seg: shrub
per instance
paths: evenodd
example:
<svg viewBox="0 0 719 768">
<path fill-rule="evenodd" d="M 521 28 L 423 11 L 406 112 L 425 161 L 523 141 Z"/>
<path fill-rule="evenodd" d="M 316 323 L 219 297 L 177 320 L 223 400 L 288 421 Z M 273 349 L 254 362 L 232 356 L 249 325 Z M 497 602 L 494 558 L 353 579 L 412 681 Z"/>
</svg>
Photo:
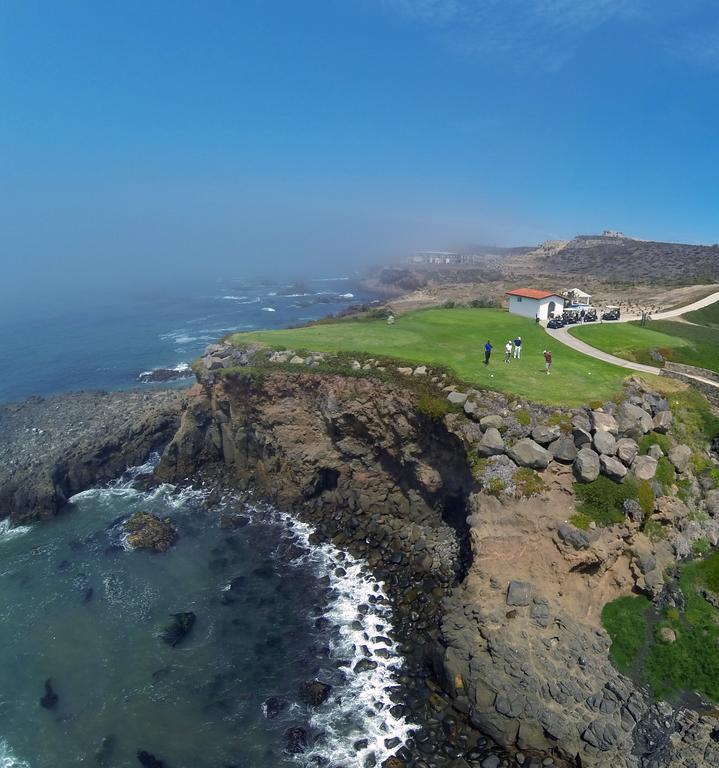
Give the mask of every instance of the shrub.
<svg viewBox="0 0 719 768">
<path fill-rule="evenodd" d="M 699 538 L 693 542 L 692 547 L 692 552 L 695 556 L 699 557 L 703 557 L 710 551 L 711 545 L 709 541 L 705 538 Z"/>
<path fill-rule="evenodd" d="M 655 520 L 649 519 L 644 522 L 642 530 L 645 535 L 653 542 L 657 542 L 666 538 L 666 532 L 663 526 Z"/>
<path fill-rule="evenodd" d="M 671 447 L 671 442 L 668 436 L 660 433 L 650 432 L 642 437 L 639 442 L 639 453 L 645 456 L 652 445 L 658 445 L 666 455 Z"/>
<path fill-rule="evenodd" d="M 499 302 L 495 298 L 491 297 L 482 297 L 471 300 L 470 305 L 473 308 L 496 308 L 499 306 Z"/>
<path fill-rule="evenodd" d="M 440 421 L 448 414 L 456 410 L 454 406 L 445 398 L 426 393 L 421 393 L 418 399 L 417 410 L 434 421 Z"/>
<path fill-rule="evenodd" d="M 543 479 L 539 474 L 530 468 L 525 467 L 517 469 L 513 475 L 513 480 L 519 495 L 524 497 L 528 497 L 539 494 L 544 490 L 545 486 Z"/>
<path fill-rule="evenodd" d="M 524 409 L 522 409 L 515 412 L 515 418 L 518 423 L 522 426 L 526 427 L 531 424 L 531 413 Z"/>
<path fill-rule="evenodd" d="M 488 493 L 494 495 L 498 495 L 506 489 L 506 484 L 500 477 L 496 477 L 496 476 L 491 478 L 484 487 L 484 490 Z"/>
<path fill-rule="evenodd" d="M 583 513 L 576 513 L 570 517 L 570 521 L 574 526 L 583 530 L 588 530 L 592 521 L 590 517 Z"/>
<path fill-rule="evenodd" d="M 455 301 L 453 300 L 447 300 L 441 305 L 443 309 L 452 309 L 456 307 L 457 306 Z"/>
<path fill-rule="evenodd" d="M 674 467 L 667 457 L 661 457 L 658 462 L 655 478 L 661 485 L 665 493 L 668 493 L 676 479 L 676 473 Z"/>
<path fill-rule="evenodd" d="M 571 417 L 560 412 L 550 414 L 546 421 L 547 425 L 552 426 L 559 426 L 562 433 L 567 434 L 571 433 L 572 429 Z"/>
<path fill-rule="evenodd" d="M 619 484 L 602 475 L 594 481 L 586 484 L 578 483 L 574 484 L 575 493 L 580 502 L 578 511 L 601 526 L 607 526 L 623 522 L 625 516 L 623 506 L 624 502 L 629 499 L 638 499 L 638 489 L 636 484 L 629 481 Z"/>
<path fill-rule="evenodd" d="M 603 407 L 604 403 L 601 401 L 597 400 L 593 400 L 588 403 L 590 409 L 592 410 L 596 410 L 602 407 Z"/>
<path fill-rule="evenodd" d="M 638 483 L 637 490 L 637 500 L 645 514 L 647 516 L 651 515 L 654 510 L 655 494 L 649 481 L 643 480 Z"/>
</svg>

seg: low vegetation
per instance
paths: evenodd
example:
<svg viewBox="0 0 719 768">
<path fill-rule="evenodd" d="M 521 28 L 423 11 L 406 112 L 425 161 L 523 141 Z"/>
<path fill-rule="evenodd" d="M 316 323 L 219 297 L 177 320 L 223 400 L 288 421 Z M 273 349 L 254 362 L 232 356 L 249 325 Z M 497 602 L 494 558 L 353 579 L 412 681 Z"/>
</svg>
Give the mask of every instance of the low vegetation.
<svg viewBox="0 0 719 768">
<path fill-rule="evenodd" d="M 496 309 L 458 307 L 449 311 L 441 309 L 423 310 L 398 316 L 394 325 L 389 327 L 384 319 L 345 319 L 301 328 L 236 334 L 230 338 L 237 344 L 255 342 L 292 349 L 304 348 L 319 352 L 363 354 L 433 366 L 446 366 L 459 380 L 486 388 L 517 395 L 534 401 L 571 406 L 584 404 L 589 399 L 610 400 L 620 389 L 626 373 L 623 369 L 588 357 L 567 347 L 555 345 L 552 375 L 548 377 L 544 370 L 542 351 L 552 343 L 545 331 L 530 320 Z M 520 335 L 523 340 L 523 359 L 504 364 L 502 350 L 504 343 Z M 485 366 L 483 348 L 487 339 L 491 340 L 494 350 L 489 366 Z"/>
<path fill-rule="evenodd" d="M 524 497 L 528 497 L 540 494 L 545 488 L 544 482 L 540 474 L 530 468 L 522 467 L 515 471 L 513 475 L 513 480 L 516 490 L 517 495 Z"/>
<path fill-rule="evenodd" d="M 617 483 L 601 474 L 597 479 L 589 483 L 575 483 L 574 488 L 576 496 L 579 501 L 577 512 L 572 518 L 573 524 L 580 528 L 587 528 L 592 521 L 601 528 L 623 522 L 625 517 L 624 502 L 631 499 L 638 500 L 639 496 L 639 487 L 637 483 L 628 480 L 623 483 Z"/>
<path fill-rule="evenodd" d="M 658 613 L 651 605 L 648 599 L 643 597 L 622 597 L 606 605 L 602 613 L 602 623 L 612 639 L 610 655 L 618 669 L 638 681 L 647 683 L 657 698 L 676 699 L 686 691 L 694 691 L 719 704 L 719 654 L 716 650 L 719 645 L 719 611 L 703 594 L 712 593 L 713 599 L 719 596 L 719 552 L 680 566 L 677 582 L 684 599 L 684 607 L 668 606 Z M 709 541 L 700 538 L 694 545 L 694 553 L 703 557 L 710 549 Z"/>
</svg>

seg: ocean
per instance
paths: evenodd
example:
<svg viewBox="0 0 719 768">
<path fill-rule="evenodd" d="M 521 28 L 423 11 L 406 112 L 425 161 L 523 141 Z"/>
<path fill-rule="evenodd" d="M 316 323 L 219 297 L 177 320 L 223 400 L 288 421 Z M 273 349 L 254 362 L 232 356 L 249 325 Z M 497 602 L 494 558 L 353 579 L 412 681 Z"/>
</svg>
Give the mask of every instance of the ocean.
<svg viewBox="0 0 719 768">
<path fill-rule="evenodd" d="M 0 522 L 0 768 L 61 768 L 82 765 L 122 767 L 152 765 L 170 768 L 274 768 L 285 766 L 342 766 L 349 768 L 380 764 L 408 734 L 412 725 L 394 704 L 402 660 L 392 636 L 393 615 L 383 589 L 363 563 L 329 545 L 312 544 L 310 526 L 261 501 L 240 503 L 231 491 L 213 488 L 182 488 L 166 485 L 148 490 L 142 480 L 160 457 L 155 456 L 108 485 L 81 492 L 51 521 L 15 528 Z M 118 389 L 135 386 L 142 371 L 187 365 L 211 342 L 230 331 L 287 326 L 338 311 L 351 303 L 373 301 L 350 278 L 317 280 L 297 288 L 277 281 L 229 282 L 213 290 L 130 296 L 91 310 L 73 306 L 60 313 L 2 323 L 0 334 L 4 379 L 0 381 L 0 402 L 89 388 Z M 121 523 L 138 509 L 173 519 L 180 539 L 170 551 L 161 555 L 127 549 Z M 175 648 L 162 641 L 162 631 L 175 613 L 190 611 L 197 619 L 186 639 Z M 330 697 L 317 707 L 305 703 L 300 693 L 303 684 L 317 679 L 331 685 Z M 241 515 L 243 526 L 227 530 L 219 522 L 224 514 Z M 40 704 L 49 689 L 59 697 L 50 709 Z M 369 658 L 376 664 L 355 672 L 356 661 Z"/>
<path fill-rule="evenodd" d="M 0 369 L 5 373 L 0 379 L 0 403 L 17 401 L 32 395 L 44 396 L 83 389 L 117 390 L 138 386 L 138 374 L 158 368 L 175 368 L 189 365 L 208 344 L 233 331 L 288 327 L 339 312 L 354 303 L 368 303 L 376 299 L 348 276 L 337 276 L 294 283 L 280 280 L 228 280 L 181 289 L 169 287 L 160 291 L 141 291 L 111 296 L 104 301 L 94 298 L 85 305 L 74 301 L 51 309 L 29 304 L 23 312 L 10 317 L 0 314 Z"/>
</svg>

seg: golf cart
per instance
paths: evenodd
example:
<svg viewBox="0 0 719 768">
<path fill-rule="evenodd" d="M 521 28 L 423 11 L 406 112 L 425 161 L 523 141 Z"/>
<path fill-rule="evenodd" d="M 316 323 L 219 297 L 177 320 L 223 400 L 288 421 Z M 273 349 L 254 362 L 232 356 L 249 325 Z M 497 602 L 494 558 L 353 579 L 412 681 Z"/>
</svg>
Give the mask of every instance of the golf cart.
<svg viewBox="0 0 719 768">
<path fill-rule="evenodd" d="M 618 306 L 608 305 L 602 315 L 602 320 L 607 321 L 614 321 L 620 319 L 620 309 Z"/>
</svg>

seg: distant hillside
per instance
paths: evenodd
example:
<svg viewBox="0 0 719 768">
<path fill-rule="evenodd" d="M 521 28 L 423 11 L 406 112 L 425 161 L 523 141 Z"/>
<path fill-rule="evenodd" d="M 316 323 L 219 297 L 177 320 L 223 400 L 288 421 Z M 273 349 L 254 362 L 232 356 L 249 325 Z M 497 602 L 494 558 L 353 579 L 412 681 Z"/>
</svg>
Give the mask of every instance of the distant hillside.
<svg viewBox="0 0 719 768">
<path fill-rule="evenodd" d="M 532 250 L 508 255 L 503 264 L 505 276 L 526 275 L 538 276 L 546 274 L 591 277 L 605 280 L 671 283 L 719 282 L 719 245 L 707 246 L 637 240 L 624 236 L 584 235 L 567 242 L 552 241 Z"/>
</svg>

